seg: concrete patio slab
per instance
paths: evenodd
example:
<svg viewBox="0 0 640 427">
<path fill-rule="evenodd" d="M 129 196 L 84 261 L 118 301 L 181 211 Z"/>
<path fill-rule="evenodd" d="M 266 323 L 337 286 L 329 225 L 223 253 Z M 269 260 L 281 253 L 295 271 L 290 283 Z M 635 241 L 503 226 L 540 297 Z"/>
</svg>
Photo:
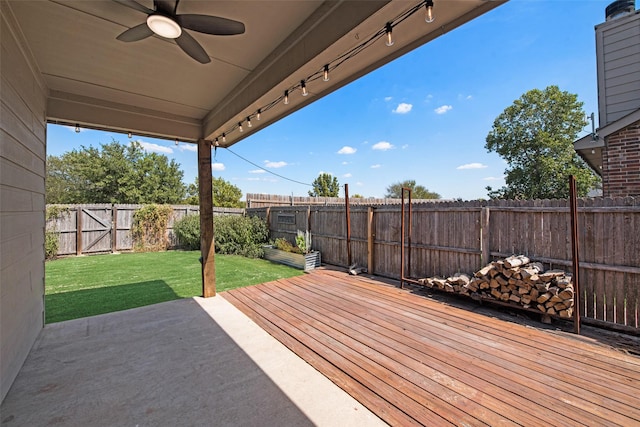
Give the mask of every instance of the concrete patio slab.
<svg viewBox="0 0 640 427">
<path fill-rule="evenodd" d="M 43 329 L 20 373 L 0 408 L 1 426 L 115 426 L 176 426 L 302 426 L 306 425 L 335 426 L 370 426 L 385 425 L 380 419 L 264 331 L 222 297 L 198 298 L 180 300 L 124 311 L 48 325 Z"/>
</svg>

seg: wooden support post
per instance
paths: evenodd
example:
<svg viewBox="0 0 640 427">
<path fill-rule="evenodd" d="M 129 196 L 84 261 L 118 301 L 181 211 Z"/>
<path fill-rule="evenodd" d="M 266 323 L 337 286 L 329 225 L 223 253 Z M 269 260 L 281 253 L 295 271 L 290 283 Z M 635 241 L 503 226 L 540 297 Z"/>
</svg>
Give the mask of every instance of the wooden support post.
<svg viewBox="0 0 640 427">
<path fill-rule="evenodd" d="M 216 296 L 214 244 L 213 208 L 212 191 L 211 142 L 202 139 L 198 141 L 198 171 L 200 214 L 201 244 L 202 280 L 202 293 L 205 298 Z"/>
<path fill-rule="evenodd" d="M 370 206 L 367 212 L 367 229 L 368 233 L 367 250 L 367 268 L 368 274 L 374 274 L 374 262 L 375 232 L 373 220 L 374 220 L 374 208 Z"/>
<path fill-rule="evenodd" d="M 489 236 L 490 214 L 490 209 L 487 207 L 482 207 L 480 214 L 480 222 L 481 234 L 480 238 L 481 254 L 481 264 L 478 268 L 482 268 L 490 262 L 490 249 Z"/>
<path fill-rule="evenodd" d="M 573 271 L 572 278 L 574 290 L 574 320 L 574 331 L 576 334 L 580 334 L 580 328 L 581 324 L 580 313 L 581 304 L 579 280 L 579 251 L 578 228 L 577 199 L 576 178 L 572 175 L 569 177 L 570 195 L 571 237 L 572 247 L 572 269 Z"/>
<path fill-rule="evenodd" d="M 83 211 L 81 206 L 78 206 L 76 216 L 76 255 L 78 256 L 82 255 L 83 248 L 82 241 L 82 221 Z"/>
</svg>

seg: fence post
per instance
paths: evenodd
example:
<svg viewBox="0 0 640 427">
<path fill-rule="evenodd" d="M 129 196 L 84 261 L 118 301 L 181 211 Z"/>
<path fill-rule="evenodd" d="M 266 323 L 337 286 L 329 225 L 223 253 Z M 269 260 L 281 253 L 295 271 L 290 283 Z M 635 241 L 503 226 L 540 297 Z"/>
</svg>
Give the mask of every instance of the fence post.
<svg viewBox="0 0 640 427">
<path fill-rule="evenodd" d="M 374 247 L 375 237 L 373 224 L 374 216 L 374 208 L 369 205 L 367 213 L 367 232 L 368 237 L 367 246 L 367 270 L 368 274 L 374 274 Z"/>
<path fill-rule="evenodd" d="M 487 265 L 490 261 L 490 248 L 489 237 L 490 215 L 490 211 L 489 207 L 482 207 L 480 213 L 480 218 L 481 234 L 480 238 L 481 254 L 481 267 Z"/>
<path fill-rule="evenodd" d="M 78 206 L 76 212 L 76 254 L 77 256 L 81 255 L 83 250 L 82 243 L 82 206 Z"/>
<path fill-rule="evenodd" d="M 111 252 L 113 253 L 117 252 L 117 233 L 118 209 L 116 205 L 112 203 L 112 210 L 111 233 L 112 240 L 111 245 Z"/>
</svg>

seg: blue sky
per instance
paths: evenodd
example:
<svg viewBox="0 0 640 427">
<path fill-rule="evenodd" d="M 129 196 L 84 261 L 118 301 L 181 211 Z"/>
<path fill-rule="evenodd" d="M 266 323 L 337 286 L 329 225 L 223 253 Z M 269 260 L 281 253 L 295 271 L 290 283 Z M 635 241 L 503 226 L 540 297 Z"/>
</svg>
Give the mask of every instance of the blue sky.
<svg viewBox="0 0 640 427">
<path fill-rule="evenodd" d="M 597 91 L 594 26 L 604 21 L 604 9 L 612 0 L 513 0 L 461 27 L 450 32 L 234 145 L 232 151 L 284 177 L 310 184 L 322 171 L 336 175 L 341 185 L 348 182 L 350 193 L 381 198 L 390 184 L 411 179 L 446 198 L 476 199 L 486 197 L 485 186 L 502 187 L 505 163 L 498 155 L 484 150 L 485 139 L 496 117 L 526 91 L 558 84 L 561 90 L 577 94 L 586 113 L 597 112 Z M 239 187 L 244 193 L 261 193 L 306 195 L 310 187 L 283 179 L 260 170 L 224 149 L 218 149 L 213 166 L 214 176 L 221 177 Z M 87 130 L 77 134 L 69 127 L 48 125 L 48 155 L 58 155 L 75 148 L 111 142 L 113 138 L 125 144 L 128 135 Z M 195 145 L 133 136 L 148 150 L 161 152 L 181 164 L 185 183 L 193 183 L 198 172 Z M 579 137 L 591 132 L 588 125 Z"/>
</svg>

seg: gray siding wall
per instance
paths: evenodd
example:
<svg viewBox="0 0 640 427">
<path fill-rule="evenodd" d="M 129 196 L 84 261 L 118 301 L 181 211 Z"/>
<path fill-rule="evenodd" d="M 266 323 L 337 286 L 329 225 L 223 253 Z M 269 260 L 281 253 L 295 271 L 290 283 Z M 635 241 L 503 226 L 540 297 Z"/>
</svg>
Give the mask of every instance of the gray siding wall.
<svg viewBox="0 0 640 427">
<path fill-rule="evenodd" d="M 596 47 L 597 61 L 600 128 L 640 108 L 640 13 L 636 13 L 606 22 L 596 27 Z"/>
<path fill-rule="evenodd" d="M 0 167 L 0 402 L 5 397 L 43 326 L 45 193 L 46 127 L 45 119 L 46 101 L 46 89 L 36 68 L 23 47 L 14 18 L 7 3 L 0 0 Z"/>
</svg>

